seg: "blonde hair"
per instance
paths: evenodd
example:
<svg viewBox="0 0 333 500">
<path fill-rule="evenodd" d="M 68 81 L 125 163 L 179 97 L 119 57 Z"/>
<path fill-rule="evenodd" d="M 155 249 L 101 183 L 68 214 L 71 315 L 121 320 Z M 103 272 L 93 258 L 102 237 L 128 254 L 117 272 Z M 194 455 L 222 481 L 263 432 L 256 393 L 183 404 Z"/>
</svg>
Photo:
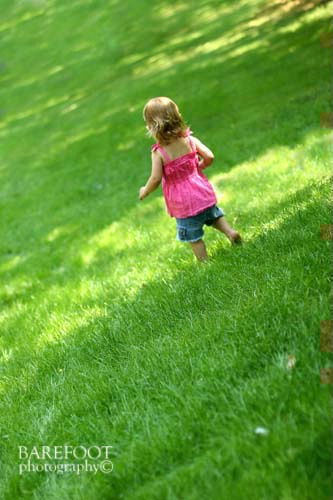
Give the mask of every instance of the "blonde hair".
<svg viewBox="0 0 333 500">
<path fill-rule="evenodd" d="M 155 137 L 160 142 L 166 144 L 179 137 L 183 136 L 187 126 L 184 121 L 175 102 L 166 97 L 155 97 L 157 98 L 150 99 L 145 106 L 143 112 L 144 119 L 149 129 L 149 134 Z"/>
</svg>

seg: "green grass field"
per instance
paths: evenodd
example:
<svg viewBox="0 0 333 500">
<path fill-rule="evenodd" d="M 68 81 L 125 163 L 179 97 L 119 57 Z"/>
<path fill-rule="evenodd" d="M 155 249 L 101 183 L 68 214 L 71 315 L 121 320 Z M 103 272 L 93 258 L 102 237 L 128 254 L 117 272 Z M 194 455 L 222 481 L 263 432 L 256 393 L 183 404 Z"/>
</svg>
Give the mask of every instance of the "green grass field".
<svg viewBox="0 0 333 500">
<path fill-rule="evenodd" d="M 1 0 L 0 37 L 0 214 L 0 499 L 50 500 L 327 500 L 331 497 L 332 385 L 320 384 L 320 369 L 332 366 L 331 354 L 320 352 L 320 320 L 331 320 L 331 242 L 320 239 L 320 224 L 331 224 L 331 130 L 320 126 L 320 113 L 332 111 L 332 50 L 320 43 L 324 34 L 332 30 L 331 4 L 318 1 L 186 1 L 50 0 Z M 175 221 L 166 214 L 161 189 L 139 204 L 138 191 L 150 174 L 150 146 L 141 113 L 147 99 L 165 94 L 176 101 L 194 133 L 215 152 L 215 162 L 207 171 L 229 221 L 241 231 L 246 245 L 237 249 L 211 228 L 205 232 L 210 261 L 202 266 L 195 261 L 190 248 L 175 241 Z M 113 473 L 20 472 L 18 446 L 35 447 L 112 445 Z M 256 435 L 257 426 L 268 430 L 268 435 Z M 295 357 L 296 365 L 288 368 L 289 356 Z"/>
</svg>

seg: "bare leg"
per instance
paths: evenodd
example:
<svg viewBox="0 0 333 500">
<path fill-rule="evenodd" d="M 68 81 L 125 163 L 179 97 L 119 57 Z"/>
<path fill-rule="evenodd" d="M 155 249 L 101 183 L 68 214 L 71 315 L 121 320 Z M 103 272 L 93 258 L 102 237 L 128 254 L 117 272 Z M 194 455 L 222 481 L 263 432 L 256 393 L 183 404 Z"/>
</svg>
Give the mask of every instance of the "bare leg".
<svg viewBox="0 0 333 500">
<path fill-rule="evenodd" d="M 232 244 L 241 244 L 242 240 L 240 234 L 229 225 L 225 218 L 226 217 L 221 217 L 218 219 L 213 223 L 213 227 L 218 230 L 224 233 L 228 238 Z"/>
<path fill-rule="evenodd" d="M 198 240 L 200 241 L 192 242 L 190 243 L 193 251 L 195 255 L 199 261 L 203 261 L 207 260 L 208 257 L 205 244 L 203 240 Z"/>
</svg>

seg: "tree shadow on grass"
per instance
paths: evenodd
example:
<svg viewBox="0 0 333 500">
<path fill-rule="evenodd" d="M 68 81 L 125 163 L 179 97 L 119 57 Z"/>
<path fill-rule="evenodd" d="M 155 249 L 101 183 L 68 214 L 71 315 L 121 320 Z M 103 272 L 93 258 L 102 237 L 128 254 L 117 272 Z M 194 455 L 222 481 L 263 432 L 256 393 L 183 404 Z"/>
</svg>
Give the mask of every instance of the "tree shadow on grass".
<svg viewBox="0 0 333 500">
<path fill-rule="evenodd" d="M 265 235 L 251 241 L 241 251 L 215 250 L 213 262 L 203 269 L 190 264 L 173 279 L 146 283 L 133 297 L 107 306 L 106 313 L 98 318 L 92 311 L 86 326 L 72 329 L 60 340 L 37 351 L 35 343 L 25 352 L 24 341 L 2 369 L 9 380 L 24 380 L 23 386 L 11 387 L 6 396 L 10 409 L 14 395 L 37 421 L 30 404 L 35 399 L 34 386 L 40 388 L 43 401 L 60 402 L 77 374 L 90 373 L 102 378 L 99 390 L 84 403 L 79 398 L 63 403 L 63 409 L 49 424 L 44 422 L 44 431 L 65 440 L 74 434 L 74 425 L 85 432 L 81 424 L 89 418 L 106 418 L 119 408 L 129 412 L 121 392 L 130 386 L 132 403 L 136 394 L 143 390 L 148 403 L 158 401 L 160 388 L 155 374 L 158 368 L 176 387 L 186 372 L 189 379 L 201 376 L 200 360 L 216 349 L 225 352 L 228 345 L 239 352 L 224 371 L 226 381 L 261 373 L 278 350 L 299 345 L 300 329 L 308 333 L 316 331 L 321 312 L 313 313 L 316 297 L 322 301 L 322 314 L 327 312 L 326 301 L 318 296 L 323 292 L 313 272 L 327 273 L 326 256 L 317 237 L 318 214 L 323 214 L 323 207 L 315 201 L 280 223 L 277 229 L 268 229 Z M 321 21 L 312 21 L 288 34 L 276 31 L 297 18 L 282 19 L 273 32 L 269 21 L 260 29 L 243 27 L 246 38 L 213 50 L 220 37 L 228 34 L 246 16 L 239 9 L 229 16 L 229 26 L 221 26 L 219 19 L 204 24 L 196 45 L 187 39 L 195 25 L 179 28 L 183 20 L 172 16 L 172 23 L 164 20 L 163 31 L 152 15 L 155 45 L 153 49 L 144 43 L 137 51 L 142 59 L 135 63 L 124 63 L 124 57 L 132 55 L 135 40 L 123 47 L 120 37 L 115 43 L 113 54 L 119 59 L 113 74 L 122 73 L 116 97 L 106 98 L 115 86 L 108 72 L 113 62 L 106 49 L 97 56 L 96 76 L 86 87 L 75 85 L 93 94 L 103 89 L 97 100 L 91 99 L 89 112 L 66 122 L 75 138 L 88 127 L 81 125 L 95 106 L 114 106 L 117 100 L 126 101 L 126 106 L 110 117 L 117 132 L 99 156 L 99 163 L 90 180 L 81 189 L 81 202 L 86 194 L 89 207 L 93 208 L 99 189 L 94 187 L 104 175 L 111 195 L 123 190 L 117 201 L 121 208 L 112 212 L 112 221 L 120 220 L 124 209 L 134 203 L 128 200 L 128 193 L 136 193 L 139 177 L 145 177 L 146 167 L 134 169 L 146 156 L 147 147 L 142 145 L 137 116 L 125 111 L 133 105 L 136 113 L 147 98 L 166 90 L 183 106 L 185 116 L 200 116 L 204 119 L 194 128 L 210 138 L 212 145 L 220 149 L 221 136 L 231 149 L 226 151 L 221 171 L 226 171 L 277 144 L 299 145 L 305 135 L 304 122 L 297 123 L 296 114 L 306 116 L 306 132 L 318 127 L 317 115 L 328 101 L 316 98 L 326 85 L 317 79 L 323 67 L 311 45 L 318 40 L 324 25 Z M 88 214 L 78 206 L 66 214 L 53 205 L 45 194 L 45 189 L 55 189 L 51 182 L 46 182 L 36 194 L 40 210 L 35 219 L 24 216 L 29 207 L 23 204 L 17 215 L 17 227 L 25 228 L 30 223 L 35 242 L 30 248 L 37 259 L 41 257 L 40 245 L 68 216 L 74 224 Z M 84 153 L 86 165 L 95 163 L 99 144 L 109 141 L 108 132 L 93 137 L 83 136 L 62 152 L 55 150 L 40 175 L 62 163 L 81 167 Z M 80 250 L 84 241 L 109 224 L 104 212 L 109 205 L 105 198 L 94 214 L 103 213 L 103 217 L 96 223 L 95 219 L 59 235 L 56 240 L 60 247 L 59 264 L 68 258 L 68 247 L 73 253 Z M 37 282 L 13 294 L 13 301 L 27 298 L 28 305 L 32 303 L 31 294 L 37 303 L 45 300 L 45 294 L 58 280 L 46 275 L 45 286 L 41 291 Z M 17 406 L 15 412 L 23 427 L 19 433 L 12 422 L 7 425 L 15 447 L 17 438 L 34 440 L 37 436 L 23 417 L 22 408 Z M 45 110 L 46 120 L 41 124 L 37 115 L 32 137 L 50 125 L 60 110 L 58 106 L 51 112 Z M 58 74 L 55 86 L 58 92 L 79 68 L 73 55 L 73 70 Z M 71 204 L 71 170 L 62 174 L 64 203 Z M 104 159 L 111 155 L 124 174 L 118 178 L 105 174 L 110 165 Z M 124 145 L 134 139 L 132 161 L 128 162 L 128 148 L 123 155 L 117 149 L 120 135 Z M 31 276 L 30 262 L 23 257 L 15 269 L 23 275 Z M 95 307 L 100 297 L 81 301 L 83 307 Z M 211 321 L 211 334 L 201 338 L 200 334 L 207 321 Z M 273 68 L 278 91 L 264 74 Z M 96 252 L 96 263 L 105 265 L 105 250 Z M 22 252 L 23 242 L 16 244 L 14 233 L 7 243 Z M 177 32 L 184 37 L 178 45 L 167 46 Z M 310 72 L 314 77 L 299 89 L 300 78 Z M 86 394 L 85 378 L 76 382 L 82 397 Z M 146 361 L 145 350 L 153 346 L 155 354 L 152 361 Z M 218 374 L 222 363 L 214 354 L 213 373 Z M 276 265 L 272 271 L 266 250 L 269 245 Z M 304 224 L 304 231 L 293 232 L 294 223 L 300 219 Z M 82 278 L 90 274 L 83 264 L 75 270 Z M 274 295 L 271 291 L 280 279 L 285 289 Z M 177 59 L 177 51 L 189 51 L 189 60 Z M 126 370 L 132 361 L 135 368 L 135 381 Z M 162 67 L 156 70 L 152 56 L 160 56 Z M 24 123 L 31 127 L 32 118 L 23 121 L 18 133 L 24 134 Z M 298 292 L 291 288 L 294 278 L 301 280 Z M 155 73 L 147 76 L 143 71 L 149 63 Z M 127 254 L 122 250 L 113 253 L 118 261 Z M 280 241 L 278 235 L 288 231 L 289 239 Z M 303 299 L 309 310 L 305 315 L 300 306 Z M 90 68 L 92 56 L 84 61 L 86 71 Z M 173 367 L 165 356 L 167 351 L 175 361 Z M 175 393 L 165 393 L 172 406 Z M 137 34 L 143 23 L 141 18 L 133 32 Z M 29 147 L 36 147 L 36 138 L 28 140 Z M 19 311 L 12 326 L 26 313 Z M 273 328 L 274 342 L 265 333 Z M 125 491 L 125 478 L 116 479 Z M 189 393 L 181 388 L 179 401 Z M 163 57 L 174 64 L 163 67 Z M 267 46 L 260 44 L 263 35 L 267 36 Z M 249 130 L 257 130 L 261 125 L 260 134 L 249 134 Z M 262 97 L 255 90 L 260 80 Z M 112 436 L 115 443 L 120 441 L 120 434 Z M 64 122 L 58 121 L 56 130 L 61 130 Z M 215 105 L 219 99 L 223 104 L 223 110 Z M 302 261 L 303 275 L 296 268 Z M 237 133 L 229 128 L 233 120 Z M 58 140 L 60 145 L 65 137 L 63 132 Z M 211 383 L 207 373 L 201 378 Z M 61 285 L 65 289 L 68 284 L 65 278 Z M 203 70 L 206 82 L 203 95 Z M 184 362 L 183 349 L 189 354 Z M 52 389 L 54 379 L 59 389 Z M 95 430 L 92 425 L 90 432 L 93 438 Z M 124 187 L 124 178 L 131 178 Z M 190 6 L 183 11 L 185 18 Z M 219 110 L 212 116 L 212 108 Z"/>
</svg>

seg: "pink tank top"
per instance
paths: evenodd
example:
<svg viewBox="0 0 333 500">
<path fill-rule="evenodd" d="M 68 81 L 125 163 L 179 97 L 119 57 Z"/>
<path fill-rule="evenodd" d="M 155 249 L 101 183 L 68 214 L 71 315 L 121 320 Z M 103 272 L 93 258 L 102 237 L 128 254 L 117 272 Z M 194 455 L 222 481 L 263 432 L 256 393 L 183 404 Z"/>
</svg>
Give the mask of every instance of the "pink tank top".
<svg viewBox="0 0 333 500">
<path fill-rule="evenodd" d="M 163 167 L 162 188 L 168 213 L 171 217 L 184 218 L 195 215 L 216 204 L 217 200 L 213 188 L 206 177 L 199 168 L 198 158 L 195 146 L 190 136 L 191 133 L 189 129 L 186 135 L 189 139 L 192 151 L 173 160 L 169 156 L 165 150 L 157 143 L 152 146 L 152 151 L 159 150 L 167 162 Z"/>
</svg>

